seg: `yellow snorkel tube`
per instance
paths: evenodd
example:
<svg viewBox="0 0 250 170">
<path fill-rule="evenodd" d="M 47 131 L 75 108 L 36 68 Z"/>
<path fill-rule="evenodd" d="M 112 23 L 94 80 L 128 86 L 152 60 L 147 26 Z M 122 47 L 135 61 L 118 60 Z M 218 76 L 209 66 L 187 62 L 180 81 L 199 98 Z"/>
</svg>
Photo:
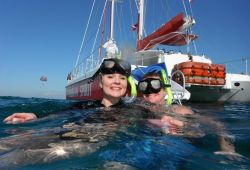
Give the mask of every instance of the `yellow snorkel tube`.
<svg viewBox="0 0 250 170">
<path fill-rule="evenodd" d="M 129 85 L 130 83 L 131 93 L 131 97 L 136 97 L 137 95 L 136 85 L 132 77 L 130 75 L 128 78 Z"/>
<path fill-rule="evenodd" d="M 166 103 L 169 105 L 173 104 L 172 103 L 173 95 L 169 85 L 168 80 L 166 73 L 167 72 L 163 69 L 162 68 L 161 72 L 164 83 L 164 85 L 168 86 L 166 87 L 166 91 L 168 95 L 168 98 Z"/>
</svg>

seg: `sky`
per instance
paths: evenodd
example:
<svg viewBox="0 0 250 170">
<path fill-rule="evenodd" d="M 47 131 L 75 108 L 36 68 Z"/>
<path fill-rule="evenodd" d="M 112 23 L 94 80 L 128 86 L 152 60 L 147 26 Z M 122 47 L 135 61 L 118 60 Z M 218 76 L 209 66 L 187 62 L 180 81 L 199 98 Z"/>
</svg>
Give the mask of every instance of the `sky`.
<svg viewBox="0 0 250 170">
<path fill-rule="evenodd" d="M 33 97 L 64 99 L 65 97 L 66 76 L 72 69 L 75 64 L 84 33 L 93 0 L 0 0 L 0 96 L 10 96 Z M 238 60 L 229 71 L 238 73 L 244 71 L 245 67 L 240 59 L 250 57 L 250 35 L 249 31 L 250 25 L 250 0 L 192 0 L 192 13 L 197 23 L 193 26 L 193 30 L 199 37 L 195 43 L 199 54 L 204 54 L 213 60 L 214 63 L 220 63 L 233 60 Z M 118 21 L 115 26 L 115 39 L 120 46 L 131 48 L 135 48 L 136 40 L 135 32 L 131 32 L 131 26 L 135 23 L 137 18 L 134 0 L 123 0 L 117 4 L 116 10 L 120 12 L 117 15 Z M 163 5 L 163 0 L 151 0 L 152 5 L 147 5 L 156 9 L 148 15 L 145 24 L 147 23 L 152 26 L 158 25 L 157 20 L 162 20 L 166 16 L 173 16 L 177 15 L 179 11 L 183 11 L 182 0 L 171 0 Z M 99 23 L 97 18 L 89 26 L 90 33 L 86 37 L 87 45 L 83 50 L 91 49 L 88 39 L 92 37 Z M 97 17 L 96 13 L 102 11 L 103 0 L 96 0 L 100 2 L 95 6 L 93 14 Z M 40 81 L 40 76 L 47 76 L 47 82 Z M 167 3 L 166 10 L 157 10 L 157 9 L 164 8 Z"/>
</svg>

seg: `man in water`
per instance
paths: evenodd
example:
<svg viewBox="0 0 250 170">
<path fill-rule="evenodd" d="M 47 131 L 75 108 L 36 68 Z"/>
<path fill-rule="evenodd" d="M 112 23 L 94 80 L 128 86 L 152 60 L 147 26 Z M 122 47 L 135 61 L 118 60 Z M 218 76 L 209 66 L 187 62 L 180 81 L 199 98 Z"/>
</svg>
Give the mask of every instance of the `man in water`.
<svg viewBox="0 0 250 170">
<path fill-rule="evenodd" d="M 171 108 L 170 111 L 174 114 L 185 116 L 189 116 L 197 118 L 198 123 L 210 124 L 211 126 L 216 128 L 216 133 L 219 134 L 219 144 L 222 151 L 214 152 L 217 154 L 223 154 L 236 159 L 240 158 L 240 155 L 236 153 L 233 143 L 224 127 L 220 122 L 216 121 L 210 117 L 203 115 L 199 115 L 195 114 L 191 109 L 185 106 L 175 105 L 170 106 L 166 106 Z M 150 72 L 145 74 L 143 79 L 138 83 L 138 88 L 141 92 L 143 94 L 143 98 L 147 101 L 154 104 L 166 105 L 165 96 L 167 95 L 166 86 L 163 79 L 161 72 Z M 185 126 L 186 122 L 178 120 L 169 115 L 163 117 L 161 120 L 157 119 L 151 119 L 150 122 L 155 125 L 162 128 L 163 132 L 168 133 L 175 135 L 182 133 L 187 129 L 191 129 L 187 126 L 191 126 L 191 124 Z M 196 132 L 187 132 L 193 137 L 197 137 L 205 135 L 198 131 Z M 165 130 L 165 124 L 167 128 Z M 184 130 L 177 130 L 182 129 Z"/>
</svg>

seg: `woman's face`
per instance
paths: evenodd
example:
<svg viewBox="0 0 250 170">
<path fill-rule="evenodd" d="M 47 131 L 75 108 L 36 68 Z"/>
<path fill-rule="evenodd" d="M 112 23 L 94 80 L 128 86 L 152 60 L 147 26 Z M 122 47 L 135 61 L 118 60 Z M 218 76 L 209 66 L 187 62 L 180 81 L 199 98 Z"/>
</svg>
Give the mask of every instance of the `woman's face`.
<svg viewBox="0 0 250 170">
<path fill-rule="evenodd" d="M 111 98 L 115 98 L 114 99 L 122 97 L 126 92 L 127 88 L 127 77 L 118 73 L 113 73 L 115 74 L 106 74 L 101 76 L 100 86 L 103 90 L 104 94 L 104 96 Z"/>
<path fill-rule="evenodd" d="M 165 102 L 166 91 L 162 88 L 161 89 L 158 93 L 144 94 L 143 93 L 143 98 L 148 102 L 156 104 L 164 104 Z M 153 76 L 148 76 L 143 79 L 150 78 L 160 79 L 160 77 L 159 76 L 151 75 Z"/>
</svg>

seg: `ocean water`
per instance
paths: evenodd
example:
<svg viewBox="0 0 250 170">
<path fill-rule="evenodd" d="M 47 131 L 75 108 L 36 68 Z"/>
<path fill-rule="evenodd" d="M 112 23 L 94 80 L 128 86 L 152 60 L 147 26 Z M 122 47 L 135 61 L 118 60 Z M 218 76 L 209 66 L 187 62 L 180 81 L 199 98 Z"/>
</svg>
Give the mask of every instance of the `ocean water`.
<svg viewBox="0 0 250 170">
<path fill-rule="evenodd" d="M 185 122 L 185 126 L 180 134 L 176 135 L 167 135 L 162 133 L 161 129 L 148 125 L 146 116 L 152 112 L 140 107 L 129 107 L 118 109 L 111 109 L 89 108 L 83 109 L 71 108 L 75 103 L 74 101 L 33 98 L 9 97 L 0 97 L 0 169 L 30 169 L 34 170 L 43 169 L 77 169 L 99 169 L 184 169 L 188 170 L 233 169 L 250 169 L 250 104 L 244 103 L 210 104 L 187 104 L 196 112 L 194 116 L 181 117 L 179 116 L 175 117 Z M 15 112 L 34 112 L 41 116 L 38 120 L 27 123 L 19 124 L 6 124 L 2 122 L 3 118 Z M 221 141 L 225 141 L 235 148 L 235 152 L 221 152 Z M 88 105 L 89 101 L 84 103 Z"/>
</svg>

